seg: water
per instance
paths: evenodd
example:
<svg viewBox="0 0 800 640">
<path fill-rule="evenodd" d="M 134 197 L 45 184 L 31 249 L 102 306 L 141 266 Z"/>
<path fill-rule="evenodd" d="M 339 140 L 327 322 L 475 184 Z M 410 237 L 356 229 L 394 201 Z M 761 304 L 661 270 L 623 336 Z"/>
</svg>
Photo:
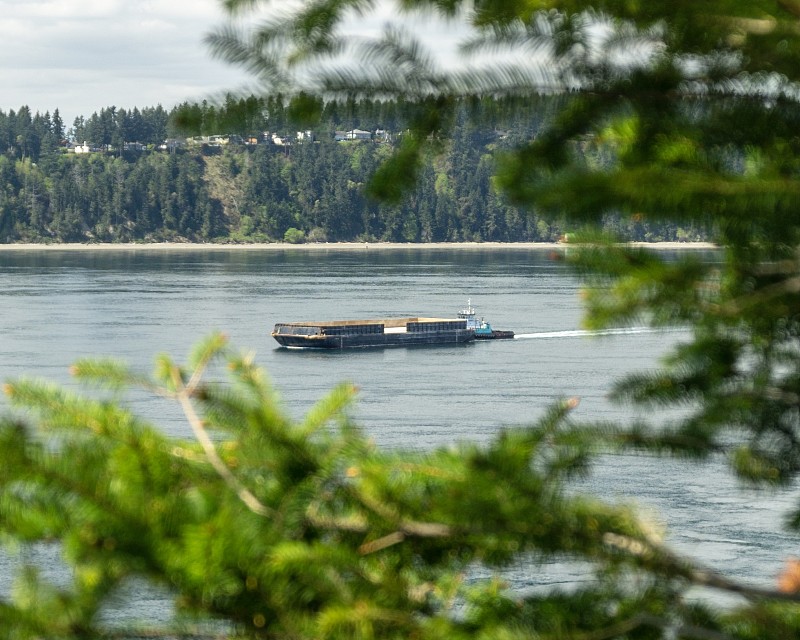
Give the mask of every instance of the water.
<svg viewBox="0 0 800 640">
<path fill-rule="evenodd" d="M 351 381 L 361 389 L 353 417 L 380 445 L 391 447 L 426 449 L 459 440 L 486 441 L 504 426 L 531 423 L 559 398 L 579 397 L 575 418 L 619 420 L 637 416 L 633 409 L 611 405 L 606 397 L 613 381 L 630 372 L 652 368 L 667 349 L 686 335 L 680 330 L 661 332 L 638 326 L 593 333 L 581 329 L 580 282 L 546 250 L 422 250 L 410 248 L 384 251 L 224 250 L 161 252 L 147 249 L 87 252 L 46 251 L 0 252 L 0 379 L 32 374 L 74 386 L 67 373 L 70 364 L 84 355 L 113 355 L 149 372 L 156 353 L 167 352 L 182 360 L 196 341 L 214 328 L 226 332 L 234 345 L 254 352 L 273 380 L 288 411 L 299 418 L 338 381 Z M 669 544 L 730 575 L 762 585 L 772 585 L 786 557 L 796 552 L 797 538 L 777 530 L 777 523 L 797 499 L 797 491 L 769 494 L 741 489 L 718 461 L 700 466 L 630 454 L 604 457 L 585 487 L 603 498 L 637 503 L 667 528 Z M 404 315 L 454 315 L 469 299 L 495 328 L 516 330 L 518 339 L 429 348 L 310 352 L 279 349 L 269 335 L 274 322 Z M 173 436 L 190 437 L 190 430 L 177 409 L 150 398 L 134 395 L 131 404 Z M 511 585 L 521 588 L 580 579 L 579 570 L 520 567 L 509 573 Z M 152 615 L 152 597 L 144 590 L 138 611 Z M 7 588 L 9 569 L 0 562 L 0 592 Z"/>
<path fill-rule="evenodd" d="M 615 416 L 605 399 L 609 378 L 639 366 L 651 366 L 664 341 L 653 333 L 610 335 L 598 340 L 580 330 L 579 283 L 543 251 L 382 251 L 309 253 L 299 250 L 276 253 L 221 251 L 167 254 L 139 250 L 134 252 L 0 254 L 3 279 L 0 351 L 0 375 L 8 378 L 31 372 L 69 384 L 68 365 L 86 354 L 113 355 L 149 371 L 156 352 L 165 351 L 182 359 L 196 340 L 214 328 L 226 332 L 235 345 L 255 350 L 260 363 L 268 369 L 290 412 L 300 415 L 338 381 L 349 380 L 362 388 L 356 417 L 383 443 L 392 446 L 431 446 L 463 437 L 486 439 L 502 425 L 529 422 L 557 397 L 580 395 L 584 415 Z M 429 349 L 387 350 L 332 353 L 279 350 L 268 334 L 275 321 L 370 317 L 389 315 L 453 315 L 470 298 L 497 328 L 512 328 L 528 340 Z M 162 424 L 173 435 L 190 435 L 185 423 L 177 416 Z"/>
</svg>

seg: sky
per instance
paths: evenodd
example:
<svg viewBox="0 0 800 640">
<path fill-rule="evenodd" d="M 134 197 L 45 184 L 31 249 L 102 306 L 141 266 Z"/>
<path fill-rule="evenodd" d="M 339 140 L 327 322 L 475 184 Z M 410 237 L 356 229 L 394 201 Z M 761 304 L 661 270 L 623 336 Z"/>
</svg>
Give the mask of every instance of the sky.
<svg viewBox="0 0 800 640">
<path fill-rule="evenodd" d="M 218 0 L 0 0 L 0 110 L 7 112 L 25 105 L 34 113 L 58 110 L 68 128 L 77 116 L 88 117 L 106 107 L 126 108 L 163 106 L 166 110 L 183 101 L 217 97 L 224 91 L 246 88 L 250 79 L 242 71 L 212 58 L 203 41 L 204 35 L 225 20 Z M 378 30 L 391 14 L 383 9 L 373 18 L 356 26 L 355 31 Z M 439 27 L 428 24 L 426 28 L 435 41 L 455 37 L 439 31 Z"/>
<path fill-rule="evenodd" d="M 217 0 L 0 0 L 0 110 L 7 111 L 27 104 L 33 112 L 53 111 L 58 108 L 67 126 L 79 115 L 87 117 L 105 107 L 131 108 L 161 105 L 168 108 L 186 99 L 200 99 L 227 89 L 235 89 L 246 80 L 240 71 L 212 59 L 203 41 L 203 36 L 224 19 Z"/>
</svg>

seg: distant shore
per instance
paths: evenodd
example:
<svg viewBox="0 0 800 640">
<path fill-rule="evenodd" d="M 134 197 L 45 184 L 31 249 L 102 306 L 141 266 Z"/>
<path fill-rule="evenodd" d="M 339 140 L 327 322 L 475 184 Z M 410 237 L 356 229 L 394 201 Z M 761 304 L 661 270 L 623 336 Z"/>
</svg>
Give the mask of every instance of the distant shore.
<svg viewBox="0 0 800 640">
<path fill-rule="evenodd" d="M 188 251 L 279 251 L 292 250 L 315 251 L 344 251 L 428 249 L 466 250 L 507 249 L 550 250 L 570 248 L 568 243 L 511 243 L 489 242 L 431 243 L 392 243 L 388 242 L 362 243 L 355 242 L 294 244 L 284 243 L 237 244 L 197 243 L 166 243 L 84 243 L 38 244 L 32 243 L 0 244 L 0 252 L 19 251 L 163 251 L 167 252 Z M 628 245 L 659 250 L 675 250 L 688 249 L 705 250 L 718 248 L 716 244 L 701 242 L 671 242 L 639 243 L 635 242 Z"/>
</svg>

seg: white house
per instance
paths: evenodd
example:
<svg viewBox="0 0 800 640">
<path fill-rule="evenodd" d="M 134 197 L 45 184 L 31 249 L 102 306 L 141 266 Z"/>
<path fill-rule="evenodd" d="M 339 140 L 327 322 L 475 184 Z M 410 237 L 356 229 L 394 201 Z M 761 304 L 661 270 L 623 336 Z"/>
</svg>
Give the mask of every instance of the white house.
<svg viewBox="0 0 800 640">
<path fill-rule="evenodd" d="M 371 140 L 371 132 L 358 129 L 354 129 L 347 132 L 346 137 L 350 140 Z"/>
</svg>

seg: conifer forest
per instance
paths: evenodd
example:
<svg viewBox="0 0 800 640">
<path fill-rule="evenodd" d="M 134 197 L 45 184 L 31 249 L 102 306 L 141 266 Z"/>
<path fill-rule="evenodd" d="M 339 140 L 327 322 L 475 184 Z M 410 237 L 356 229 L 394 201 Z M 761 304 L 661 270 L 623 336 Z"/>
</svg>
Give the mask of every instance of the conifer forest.
<svg viewBox="0 0 800 640">
<path fill-rule="evenodd" d="M 280 96 L 268 98 L 229 99 L 224 105 L 184 104 L 168 112 L 161 107 L 127 110 L 108 107 L 67 127 L 57 112 L 33 115 L 27 107 L 0 113 L 0 242 L 58 243 L 63 242 L 313 242 L 376 241 L 409 242 L 556 241 L 569 230 L 563 222 L 511 204 L 492 183 L 497 155 L 533 138 L 551 115 L 564 108 L 564 97 L 542 97 L 522 105 L 491 101 L 462 104 L 451 132 L 425 160 L 417 185 L 395 203 L 370 198 L 367 182 L 400 143 L 409 120 L 403 102 L 363 100 L 359 102 L 318 104 L 321 116 L 315 129 L 299 131 L 289 103 Z M 704 240 L 705 231 L 690 224 L 685 226 L 606 215 L 605 227 L 631 240 Z M 588 141 L 580 150 L 588 162 L 604 162 Z M 76 145 L 86 144 L 86 153 L 72 152 Z"/>
</svg>

